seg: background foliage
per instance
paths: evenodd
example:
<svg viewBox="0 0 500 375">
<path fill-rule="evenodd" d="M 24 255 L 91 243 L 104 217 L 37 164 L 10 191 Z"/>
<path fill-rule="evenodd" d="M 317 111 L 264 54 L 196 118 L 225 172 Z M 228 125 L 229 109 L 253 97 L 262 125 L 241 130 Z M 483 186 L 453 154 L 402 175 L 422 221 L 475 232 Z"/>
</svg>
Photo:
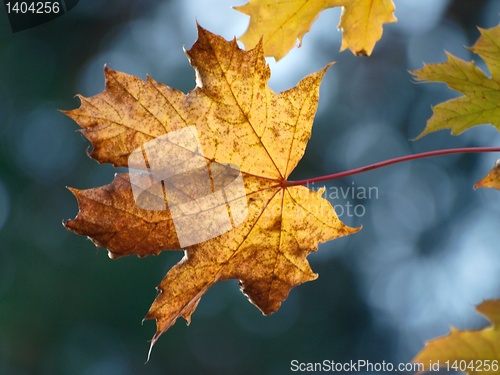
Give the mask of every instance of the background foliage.
<svg viewBox="0 0 500 375">
<path fill-rule="evenodd" d="M 397 363 L 410 360 L 422 347 L 425 340 L 447 333 L 449 325 L 467 329 L 486 324 L 475 314 L 473 306 L 485 298 L 500 298 L 500 264 L 498 222 L 500 207 L 497 191 L 486 189 L 472 192 L 472 185 L 490 169 L 498 155 L 449 156 L 390 167 L 326 184 L 331 187 L 378 187 L 378 198 L 369 200 L 339 199 L 333 205 L 362 204 L 367 213 L 362 217 L 339 216 L 347 225 L 364 227 L 360 233 L 328 243 L 308 258 L 319 279 L 296 288 L 275 316 L 264 317 L 241 297 L 235 282 L 226 282 L 213 287 L 199 305 L 189 329 L 180 321 L 156 344 L 150 364 L 143 366 L 154 323 L 139 324 L 155 294 L 154 286 L 182 254 L 169 253 L 143 259 L 131 257 L 113 261 L 88 241 L 65 231 L 60 222 L 74 216 L 78 205 L 65 185 L 86 188 L 111 182 L 113 167 L 99 167 L 81 151 L 89 144 L 75 132 L 77 125 L 56 110 L 78 107 L 74 94 L 93 95 L 104 88 L 103 65 L 145 78 L 145 74 L 186 92 L 194 86 L 192 69 L 186 62 L 181 46 L 190 47 L 196 38 L 195 19 L 206 28 L 229 39 L 244 32 L 248 18 L 229 8 L 238 2 L 190 0 L 154 1 L 113 0 L 96 2 L 83 1 L 67 15 L 33 29 L 12 35 L 4 11 L 0 14 L 0 374 L 78 374 L 249 373 L 273 374 L 287 372 L 292 359 L 308 362 L 330 359 L 340 362 L 362 359 Z M 353 57 L 349 52 L 339 53 L 340 37 L 332 37 L 332 25 L 338 22 L 338 10 L 325 11 L 302 44 L 277 64 L 271 61 L 271 85 L 277 92 L 296 84 L 300 78 L 336 60 L 323 82 L 318 113 L 307 152 L 291 179 L 304 178 L 351 168 L 395 156 L 445 147 L 498 145 L 499 133 L 491 127 L 479 127 L 453 138 L 445 131 L 429 135 L 415 143 L 408 140 L 420 133 L 431 113 L 430 106 L 451 97 L 444 85 L 415 85 L 406 70 L 420 68 L 423 62 L 445 61 L 444 49 L 466 60 L 476 58 L 462 47 L 472 45 L 479 35 L 475 26 L 491 27 L 499 23 L 500 5 L 499 1 L 433 1 L 395 0 L 398 23 L 384 26 L 384 35 L 370 58 Z"/>
</svg>

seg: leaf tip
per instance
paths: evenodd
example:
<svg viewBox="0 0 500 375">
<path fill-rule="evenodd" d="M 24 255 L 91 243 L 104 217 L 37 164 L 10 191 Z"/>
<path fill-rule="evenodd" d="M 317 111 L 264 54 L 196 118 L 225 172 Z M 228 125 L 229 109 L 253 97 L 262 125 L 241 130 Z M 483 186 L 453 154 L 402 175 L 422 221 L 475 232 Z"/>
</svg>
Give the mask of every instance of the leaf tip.
<svg viewBox="0 0 500 375">
<path fill-rule="evenodd" d="M 246 15 L 250 15 L 247 12 L 249 7 L 249 3 L 245 3 L 247 4 L 232 6 L 231 8 L 237 11 Z"/>
<path fill-rule="evenodd" d="M 432 132 L 432 131 L 429 127 L 429 121 L 431 121 L 432 120 L 428 120 L 428 121 L 425 128 L 424 129 L 420 134 L 415 137 L 410 139 L 410 141 L 415 141 L 419 140 L 428 134 Z"/>
<path fill-rule="evenodd" d="M 361 56 L 366 57 L 370 56 L 371 53 L 368 52 L 364 49 L 362 49 L 354 52 L 355 56 Z"/>
<path fill-rule="evenodd" d="M 328 64 L 322 69 L 326 71 L 332 67 L 335 63 L 335 61 L 332 61 L 328 63 Z"/>
<path fill-rule="evenodd" d="M 416 137 L 410 138 L 410 141 L 415 141 L 419 140 L 425 136 L 426 135 L 426 131 L 425 130 L 418 135 Z"/>
<path fill-rule="evenodd" d="M 336 63 L 332 61 L 326 65 L 316 73 L 319 77 L 319 79 L 322 79 L 326 72 Z"/>
<path fill-rule="evenodd" d="M 147 358 L 145 363 L 146 365 L 149 361 L 150 360 L 153 347 L 157 340 L 157 339 L 153 338 L 150 343 L 150 346 L 148 351 Z"/>
<path fill-rule="evenodd" d="M 78 198 L 78 197 L 80 190 L 75 188 L 66 186 L 66 190 L 67 188 L 74 196 Z"/>
</svg>

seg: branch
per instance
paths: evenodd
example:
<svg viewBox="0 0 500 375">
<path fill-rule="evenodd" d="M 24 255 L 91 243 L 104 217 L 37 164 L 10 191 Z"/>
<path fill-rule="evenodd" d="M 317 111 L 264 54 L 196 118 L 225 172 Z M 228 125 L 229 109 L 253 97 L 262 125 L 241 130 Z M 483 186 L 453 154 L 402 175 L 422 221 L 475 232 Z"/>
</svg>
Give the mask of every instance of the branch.
<svg viewBox="0 0 500 375">
<path fill-rule="evenodd" d="M 297 181 L 287 181 L 285 186 L 293 186 L 304 185 L 341 178 L 380 168 L 389 165 L 403 162 L 413 160 L 443 155 L 453 154 L 472 153 L 495 152 L 500 152 L 500 147 L 473 147 L 469 148 L 459 148 L 445 149 L 414 154 L 395 158 L 346 171 Z"/>
</svg>

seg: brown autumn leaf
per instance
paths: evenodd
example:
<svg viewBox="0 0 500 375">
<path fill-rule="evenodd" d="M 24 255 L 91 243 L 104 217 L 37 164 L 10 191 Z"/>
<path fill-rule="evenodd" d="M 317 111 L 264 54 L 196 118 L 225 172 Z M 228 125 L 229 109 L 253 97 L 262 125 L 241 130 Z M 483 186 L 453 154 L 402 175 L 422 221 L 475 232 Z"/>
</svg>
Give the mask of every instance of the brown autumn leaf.
<svg viewBox="0 0 500 375">
<path fill-rule="evenodd" d="M 316 278 L 305 257 L 317 249 L 318 243 L 356 232 L 358 228 L 347 227 L 338 219 L 332 206 L 322 195 L 322 191 L 316 192 L 301 186 L 287 186 L 287 178 L 303 155 L 310 134 L 317 105 L 321 80 L 328 67 L 303 79 L 296 87 L 276 95 L 266 84 L 271 74 L 263 56 L 262 43 L 249 52 L 239 49 L 235 40 L 228 42 L 198 26 L 198 40 L 186 54 L 196 73 L 196 87 L 188 95 L 148 78 L 144 81 L 139 78 L 105 68 L 106 86 L 104 92 L 89 98 L 79 96 L 82 103 L 79 109 L 64 112 L 82 127 L 82 133 L 92 142 L 94 149 L 89 155 L 102 163 L 107 162 L 126 167 L 131 159 L 144 164 L 144 171 L 161 164 L 165 168 L 184 151 L 203 164 L 194 175 L 178 180 L 153 181 L 154 172 L 117 174 L 113 182 L 106 186 L 85 190 L 70 189 L 78 200 L 80 210 L 76 218 L 64 224 L 69 230 L 88 237 L 97 245 L 107 249 L 111 258 L 134 254 L 141 256 L 157 254 L 163 250 L 181 250 L 180 240 L 186 233 L 179 233 L 173 211 L 192 210 L 192 206 L 181 202 L 197 200 L 204 170 L 208 168 L 211 187 L 209 197 L 221 191 L 216 185 L 216 174 L 228 165 L 235 167 L 221 179 L 232 180 L 240 173 L 244 193 L 233 191 L 223 182 L 224 202 L 210 207 L 229 213 L 232 229 L 204 241 L 186 246 L 184 258 L 169 271 L 158 287 L 159 293 L 145 319 L 156 319 L 157 327 L 151 346 L 182 315 L 188 322 L 202 295 L 215 283 L 228 279 L 238 279 L 243 293 L 266 315 L 276 311 L 293 287 Z M 190 220 L 183 228 L 189 236 L 196 236 L 199 226 L 207 224 L 202 220 Z M 188 133 L 197 137 L 173 141 L 169 139 L 157 147 L 148 147 L 157 140 Z M 236 220 L 239 213 L 232 203 L 243 198 L 244 221 Z M 218 229 L 223 220 L 214 216 L 208 224 L 209 229 Z M 151 190 L 140 189 L 137 195 L 137 186 L 151 186 Z M 165 151 L 170 147 L 176 147 L 185 142 L 172 153 Z M 211 212 L 203 206 L 201 212 Z"/>
<path fill-rule="evenodd" d="M 479 181 L 474 185 L 474 189 L 479 188 L 494 188 L 498 190 L 500 190 L 500 159 L 496 161 L 495 165 L 488 174 Z"/>
<path fill-rule="evenodd" d="M 493 324 L 490 326 L 481 330 L 469 331 L 461 331 L 452 327 L 449 335 L 432 340 L 426 343 L 425 347 L 413 360 L 413 362 L 422 364 L 425 368 L 419 374 L 432 370 L 436 372 L 439 368 L 452 371 L 461 371 L 471 375 L 491 375 L 500 373 L 500 300 L 490 300 L 483 302 L 477 306 L 477 311 L 484 315 Z"/>
</svg>

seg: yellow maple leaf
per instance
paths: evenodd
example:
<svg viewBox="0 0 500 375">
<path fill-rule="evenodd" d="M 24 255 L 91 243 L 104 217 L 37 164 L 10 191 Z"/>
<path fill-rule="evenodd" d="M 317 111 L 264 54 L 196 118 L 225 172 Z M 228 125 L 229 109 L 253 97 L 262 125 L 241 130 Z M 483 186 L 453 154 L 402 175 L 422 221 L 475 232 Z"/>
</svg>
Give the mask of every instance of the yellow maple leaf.
<svg viewBox="0 0 500 375">
<path fill-rule="evenodd" d="M 295 45 L 298 38 L 300 46 L 303 37 L 310 29 L 313 23 L 322 11 L 328 8 L 342 6 L 343 10 L 339 26 L 343 33 L 341 51 L 348 48 L 356 55 L 371 55 L 376 42 L 381 38 L 383 32 L 382 28 L 385 23 L 397 22 L 394 13 L 395 7 L 392 0 L 282 0 L 251 0 L 246 4 L 234 8 L 237 10 L 252 17 L 248 29 L 240 39 L 248 47 L 254 47 L 262 37 L 264 41 L 264 52 L 266 56 L 273 56 L 277 60 L 281 60 Z"/>
<path fill-rule="evenodd" d="M 484 178 L 477 182 L 474 186 L 475 190 L 477 188 L 494 188 L 498 190 L 500 190 L 500 158 L 495 164 L 495 165 L 492 169 Z"/>
<path fill-rule="evenodd" d="M 176 164 L 181 154 L 192 150 L 193 159 L 202 157 L 203 165 L 185 179 L 154 182 L 149 173 L 118 174 L 110 185 L 86 190 L 71 189 L 78 201 L 80 210 L 76 218 L 65 223 L 68 229 L 92 239 L 96 245 L 107 248 L 111 258 L 132 254 L 144 256 L 167 250 L 185 250 L 185 257 L 169 271 L 158 287 L 160 291 L 145 319 L 156 319 L 157 327 L 152 344 L 182 315 L 188 322 L 202 296 L 210 287 L 221 280 L 238 279 L 244 294 L 266 315 L 276 311 L 293 287 L 316 278 L 305 257 L 317 249 L 318 243 L 356 232 L 358 228 L 347 227 L 338 219 L 332 206 L 319 192 L 300 186 L 287 186 L 287 178 L 303 155 L 310 134 L 319 96 L 319 85 L 328 67 L 303 79 L 295 88 L 276 94 L 266 85 L 271 73 L 265 62 L 261 44 L 249 52 L 239 49 L 235 40 L 230 42 L 199 27 L 197 41 L 186 54 L 196 73 L 197 87 L 186 95 L 148 77 L 146 81 L 105 67 L 106 85 L 104 92 L 89 98 L 81 97 L 81 108 L 64 112 L 82 127 L 82 132 L 92 143 L 94 148 L 90 155 L 100 162 L 109 162 L 117 166 L 130 166 L 131 159 L 144 162 L 144 171 L 153 169 L 155 164 Z M 192 202 L 199 195 L 205 169 L 209 170 L 211 190 L 201 198 L 214 196 L 221 191 L 215 176 L 228 166 L 232 172 L 223 176 L 227 181 L 240 174 L 244 188 L 242 193 L 221 183 L 224 202 L 209 207 L 178 204 L 187 198 Z M 208 214 L 208 235 L 205 241 L 193 241 L 206 223 L 207 215 L 199 220 L 192 219 L 197 210 Z M 230 230 L 217 232 L 224 223 L 222 216 L 210 216 L 214 208 L 229 213 Z M 136 189 L 145 183 L 159 187 L 156 193 Z M 173 134 L 172 138 L 153 149 L 148 145 Z M 189 133 L 199 138 L 173 140 L 177 135 Z M 184 224 L 179 233 L 177 212 L 182 211 Z M 170 154 L 165 150 L 176 145 L 176 152 Z M 245 204 L 234 208 L 234 202 L 243 200 Z M 165 194 L 168 199 L 168 209 L 163 200 Z"/>
<path fill-rule="evenodd" d="M 467 62 L 446 52 L 447 62 L 435 64 L 428 64 L 413 73 L 419 81 L 445 82 L 450 88 L 463 94 L 464 96 L 450 100 L 433 107 L 433 116 L 428 120 L 425 130 L 415 139 L 418 139 L 431 132 L 444 129 L 451 129 L 452 135 L 457 135 L 474 126 L 482 124 L 491 124 L 500 130 L 500 43 L 500 25 L 490 29 L 483 29 L 479 28 L 481 35 L 477 42 L 470 49 L 484 60 L 491 74 L 491 79 L 472 61 Z"/>
<path fill-rule="evenodd" d="M 490 300 L 484 302 L 477 306 L 477 311 L 487 317 L 492 324 L 491 326 L 481 330 L 471 331 L 460 331 L 452 327 L 449 335 L 444 337 L 438 338 L 426 343 L 426 347 L 413 359 L 413 362 L 419 363 L 425 367 L 425 370 L 419 373 L 431 370 L 435 371 L 439 368 L 451 371 L 461 371 L 473 375 L 481 374 L 483 375 L 496 374 L 500 373 L 500 300 Z"/>
</svg>

